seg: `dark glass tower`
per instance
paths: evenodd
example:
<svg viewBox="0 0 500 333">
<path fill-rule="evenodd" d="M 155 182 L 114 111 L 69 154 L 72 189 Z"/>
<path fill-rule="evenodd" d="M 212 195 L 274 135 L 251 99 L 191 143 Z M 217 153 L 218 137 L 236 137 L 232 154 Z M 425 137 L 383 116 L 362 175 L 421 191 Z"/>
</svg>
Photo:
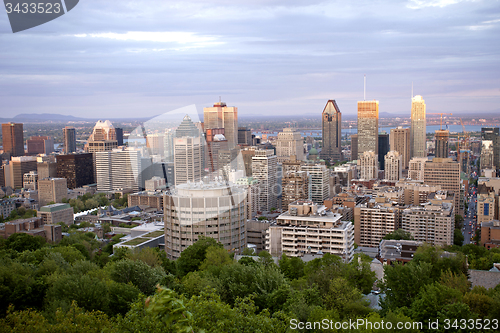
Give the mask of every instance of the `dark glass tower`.
<svg viewBox="0 0 500 333">
<path fill-rule="evenodd" d="M 342 160 L 341 133 L 341 113 L 335 100 L 329 100 L 326 105 L 322 113 L 322 139 L 323 145 L 320 156 L 323 159 L 331 161 L 338 161 Z"/>
</svg>

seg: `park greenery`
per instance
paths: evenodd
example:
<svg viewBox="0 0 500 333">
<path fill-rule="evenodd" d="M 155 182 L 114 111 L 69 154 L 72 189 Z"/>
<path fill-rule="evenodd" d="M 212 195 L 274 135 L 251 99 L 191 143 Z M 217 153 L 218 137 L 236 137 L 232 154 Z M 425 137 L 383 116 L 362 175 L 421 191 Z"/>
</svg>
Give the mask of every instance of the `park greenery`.
<svg viewBox="0 0 500 333">
<path fill-rule="evenodd" d="M 363 295 L 371 293 L 376 275 L 370 270 L 370 257 L 356 255 L 352 263 L 344 263 L 340 257 L 328 254 L 308 262 L 296 257 L 282 256 L 277 263 L 265 250 L 256 255 L 250 250 L 238 261 L 214 239 L 201 237 L 194 245 L 187 247 L 176 261 L 169 260 L 164 251 L 148 248 L 136 251 L 120 248 L 113 252 L 112 245 L 118 242 L 122 235 L 115 236 L 109 243 L 100 243 L 92 232 L 82 232 L 70 227 L 69 234 L 58 244 L 49 244 L 42 238 L 20 233 L 0 241 L 0 332 L 250 332 L 293 332 L 289 321 L 315 322 L 327 319 L 336 322 L 365 319 L 371 322 L 406 322 L 435 320 L 447 318 L 486 319 L 500 318 L 500 285 L 493 289 L 471 287 L 467 277 L 467 261 L 471 269 L 491 269 L 493 262 L 500 262 L 500 250 L 487 250 L 476 245 L 452 246 L 445 249 L 424 245 L 419 248 L 410 263 L 385 266 L 385 281 L 378 284 L 385 296 L 379 310 L 374 310 Z M 337 332 L 333 330 L 303 329 L 298 332 Z M 373 332 L 373 330 L 343 330 L 347 332 Z M 401 332 L 419 332 L 409 328 Z M 425 326 L 420 332 L 429 331 Z"/>
</svg>

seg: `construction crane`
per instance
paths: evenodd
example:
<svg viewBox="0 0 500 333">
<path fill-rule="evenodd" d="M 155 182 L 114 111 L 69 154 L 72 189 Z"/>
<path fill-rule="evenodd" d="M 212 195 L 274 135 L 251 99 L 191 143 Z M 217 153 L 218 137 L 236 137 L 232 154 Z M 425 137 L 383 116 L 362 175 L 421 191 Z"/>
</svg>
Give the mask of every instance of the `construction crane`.
<svg viewBox="0 0 500 333">
<path fill-rule="evenodd" d="M 426 113 L 426 115 L 439 115 L 441 116 L 440 125 L 440 130 L 442 130 L 442 125 L 443 115 L 452 115 L 452 113 Z"/>
<path fill-rule="evenodd" d="M 461 125 L 463 130 L 463 134 L 464 145 L 463 145 L 465 149 L 470 149 L 470 138 L 469 134 L 466 130 L 464 124 L 462 120 L 462 118 L 460 118 Z"/>
</svg>

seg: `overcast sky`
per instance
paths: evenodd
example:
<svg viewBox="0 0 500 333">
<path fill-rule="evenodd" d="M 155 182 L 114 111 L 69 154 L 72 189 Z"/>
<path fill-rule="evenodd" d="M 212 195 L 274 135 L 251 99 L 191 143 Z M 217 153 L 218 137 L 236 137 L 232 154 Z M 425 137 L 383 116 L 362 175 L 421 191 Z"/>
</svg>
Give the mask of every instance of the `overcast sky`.
<svg viewBox="0 0 500 333">
<path fill-rule="evenodd" d="M 56 113 L 79 116 L 108 118 L 153 116 L 194 103 L 199 110 L 218 101 L 220 96 L 229 106 L 238 106 L 240 115 L 301 114 L 320 113 L 328 99 L 335 99 L 344 114 L 356 114 L 356 101 L 363 99 L 363 74 L 367 75 L 367 98 L 380 100 L 380 112 L 409 115 L 412 81 L 415 95 L 420 94 L 426 101 L 428 112 L 451 112 L 455 113 L 500 112 L 500 0 L 377 0 L 335 1 L 297 0 L 217 0 L 180 2 L 160 0 L 135 1 L 113 0 L 82 0 L 70 13 L 43 25 L 13 35 L 5 10 L 0 9 L 0 117 L 9 117 L 22 113 Z"/>
</svg>

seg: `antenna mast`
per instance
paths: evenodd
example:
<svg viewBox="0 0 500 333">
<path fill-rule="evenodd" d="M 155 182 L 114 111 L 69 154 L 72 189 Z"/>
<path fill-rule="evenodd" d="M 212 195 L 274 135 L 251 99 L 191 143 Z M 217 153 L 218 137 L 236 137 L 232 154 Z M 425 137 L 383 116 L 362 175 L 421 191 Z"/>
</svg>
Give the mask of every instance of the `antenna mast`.
<svg viewBox="0 0 500 333">
<path fill-rule="evenodd" d="M 364 74 L 364 101 L 366 101 L 366 74 Z"/>
<path fill-rule="evenodd" d="M 412 83 L 412 97 L 411 95 L 412 99 L 414 97 L 413 88 L 413 80 Z"/>
</svg>

